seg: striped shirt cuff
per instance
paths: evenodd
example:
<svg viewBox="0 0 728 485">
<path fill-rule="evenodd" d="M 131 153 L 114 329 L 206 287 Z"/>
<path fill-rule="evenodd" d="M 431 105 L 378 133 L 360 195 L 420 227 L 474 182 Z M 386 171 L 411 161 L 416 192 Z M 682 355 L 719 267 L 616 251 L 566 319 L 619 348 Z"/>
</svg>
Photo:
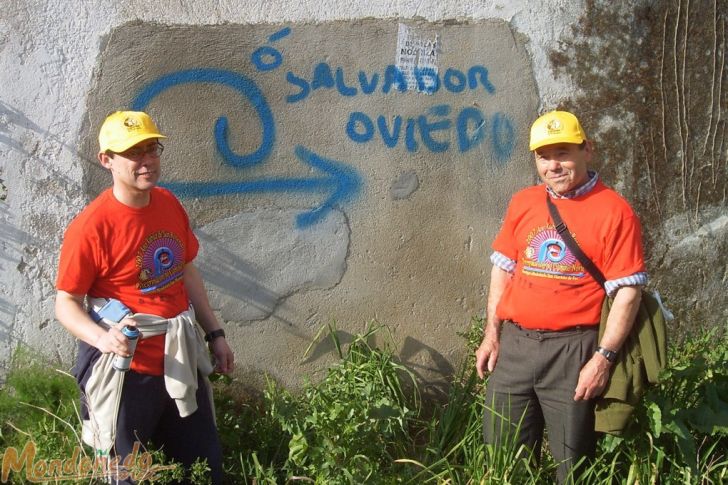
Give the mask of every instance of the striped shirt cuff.
<svg viewBox="0 0 728 485">
<path fill-rule="evenodd" d="M 639 272 L 632 275 L 612 280 L 606 281 L 604 287 L 609 297 L 613 297 L 616 291 L 623 286 L 645 286 L 648 281 L 648 276 L 646 272 Z"/>
<path fill-rule="evenodd" d="M 494 251 L 490 256 L 490 260 L 492 264 L 509 273 L 515 273 L 516 262 L 498 251 Z"/>
</svg>

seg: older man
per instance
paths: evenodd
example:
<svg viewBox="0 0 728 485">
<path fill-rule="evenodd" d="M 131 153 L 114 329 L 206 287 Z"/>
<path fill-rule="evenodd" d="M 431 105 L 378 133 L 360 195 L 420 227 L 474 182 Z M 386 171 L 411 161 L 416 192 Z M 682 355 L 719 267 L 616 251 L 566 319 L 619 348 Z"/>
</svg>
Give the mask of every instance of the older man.
<svg viewBox="0 0 728 485">
<path fill-rule="evenodd" d="M 484 436 L 488 443 L 526 445 L 537 458 L 545 427 L 552 454 L 559 464 L 558 477 L 561 482 L 574 479 L 573 464 L 581 458 L 593 456 L 595 450 L 594 399 L 604 390 L 609 378 L 610 368 L 630 330 L 640 303 L 640 288 L 647 280 L 638 218 L 625 200 L 603 184 L 596 173 L 587 169 L 594 151 L 576 116 L 565 111 L 553 111 L 540 117 L 533 123 L 530 134 L 530 149 L 534 154 L 536 170 L 544 184 L 524 189 L 514 195 L 508 207 L 502 227 L 493 244 L 491 276 L 483 341 L 476 352 L 476 368 L 480 377 L 491 371 L 486 394 L 488 410 L 484 420 Z M 608 279 L 604 288 L 591 277 L 560 236 L 547 206 L 547 196 L 553 202 L 581 249 Z M 598 341 L 598 328 L 605 291 L 614 299 L 603 336 Z"/>
<path fill-rule="evenodd" d="M 94 200 L 71 222 L 64 236 L 57 279 L 56 316 L 63 326 L 80 341 L 78 359 L 74 372 L 81 386 L 84 409 L 84 441 L 103 455 L 109 453 L 123 460 L 149 441 L 162 449 L 168 457 L 189 466 L 197 459 L 207 459 L 215 483 L 222 482 L 222 460 L 207 376 L 213 369 L 197 323 L 202 327 L 220 372 L 227 373 L 233 370 L 233 354 L 209 304 L 201 278 L 193 263 L 199 247 L 184 208 L 170 192 L 156 186 L 161 174 L 162 135 L 151 118 L 144 112 L 119 111 L 107 117 L 100 130 L 98 160 L 111 173 L 113 185 Z M 116 371 L 112 362 L 116 356 L 129 357 L 129 342 L 121 330 L 126 325 L 138 328 L 142 333 L 128 372 Z M 115 476 L 130 484 L 135 476 L 121 468 Z"/>
</svg>

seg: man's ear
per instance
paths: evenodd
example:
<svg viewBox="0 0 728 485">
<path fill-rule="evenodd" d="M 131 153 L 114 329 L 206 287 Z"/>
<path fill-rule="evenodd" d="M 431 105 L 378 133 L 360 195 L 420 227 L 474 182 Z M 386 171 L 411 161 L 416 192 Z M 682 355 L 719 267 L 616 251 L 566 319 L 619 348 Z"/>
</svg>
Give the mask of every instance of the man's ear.
<svg viewBox="0 0 728 485">
<path fill-rule="evenodd" d="M 111 168 L 111 161 L 110 163 L 111 156 L 106 152 L 99 152 L 97 157 L 101 165 L 105 168 L 110 170 Z"/>
<path fill-rule="evenodd" d="M 585 146 L 585 150 L 587 153 L 588 161 L 590 161 L 594 153 L 594 146 L 591 140 L 587 140 Z"/>
</svg>

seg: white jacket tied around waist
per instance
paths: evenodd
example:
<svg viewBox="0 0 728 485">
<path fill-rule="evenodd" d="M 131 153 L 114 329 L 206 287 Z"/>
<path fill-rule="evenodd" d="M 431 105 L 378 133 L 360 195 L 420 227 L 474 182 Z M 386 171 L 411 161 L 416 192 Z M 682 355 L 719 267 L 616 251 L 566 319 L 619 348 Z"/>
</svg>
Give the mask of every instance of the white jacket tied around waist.
<svg viewBox="0 0 728 485">
<path fill-rule="evenodd" d="M 164 359 L 164 378 L 166 390 L 175 401 L 181 417 L 189 416 L 197 410 L 196 392 L 198 385 L 198 371 L 205 379 L 214 371 L 201 330 L 196 323 L 193 307 L 189 309 L 172 318 L 165 318 L 150 314 L 138 313 L 130 315 L 136 323 L 144 338 L 165 334 Z M 95 448 L 98 452 L 107 453 L 114 444 L 118 411 L 125 372 L 116 371 L 111 365 L 117 354 L 105 353 L 94 364 L 91 376 L 85 385 L 85 396 L 89 413 L 89 420 L 84 420 L 82 438 L 86 444 Z M 97 313 L 108 300 L 99 298 L 89 298 L 89 304 Z M 103 318 L 98 324 L 108 328 L 117 324 Z M 211 387 L 207 385 L 208 397 L 212 405 Z"/>
</svg>

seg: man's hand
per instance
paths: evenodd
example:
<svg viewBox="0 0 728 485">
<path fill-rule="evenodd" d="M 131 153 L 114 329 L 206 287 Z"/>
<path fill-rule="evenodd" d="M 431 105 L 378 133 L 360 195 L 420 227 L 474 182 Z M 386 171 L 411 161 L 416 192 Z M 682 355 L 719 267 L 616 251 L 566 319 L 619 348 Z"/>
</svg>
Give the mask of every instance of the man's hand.
<svg viewBox="0 0 728 485">
<path fill-rule="evenodd" d="M 605 357 L 596 352 L 593 357 L 584 365 L 580 372 L 578 381 L 574 397 L 574 401 L 583 400 L 588 400 L 599 396 L 605 389 L 609 379 L 611 364 Z"/>
<path fill-rule="evenodd" d="M 609 312 L 605 330 L 599 341 L 599 345 L 608 349 L 620 349 L 629 334 L 638 311 L 641 297 L 641 288 L 637 286 L 623 286 L 617 290 Z M 588 400 L 599 396 L 605 389 L 610 376 L 611 363 L 601 354 L 595 353 L 592 357 L 581 369 L 573 400 Z"/>
<path fill-rule="evenodd" d="M 234 355 L 225 338 L 219 337 L 221 338 L 216 338 L 210 343 L 211 349 L 215 358 L 215 370 L 220 373 L 224 374 L 228 374 L 234 370 Z"/>
<path fill-rule="evenodd" d="M 494 266 L 491 271 L 491 276 L 489 289 L 487 307 L 487 321 L 484 334 L 484 338 L 476 352 L 476 370 L 480 379 L 484 378 L 485 371 L 492 372 L 495 368 L 499 352 L 500 333 L 502 325 L 502 320 L 497 316 L 496 311 L 497 306 L 506 288 L 510 283 L 513 275 L 497 266 Z"/>
<path fill-rule="evenodd" d="M 489 373 L 494 370 L 497 361 L 499 350 L 499 338 L 496 331 L 495 335 L 487 332 L 476 352 L 476 370 L 480 379 L 484 378 L 486 369 Z"/>
<path fill-rule="evenodd" d="M 131 326 L 136 327 L 136 323 L 132 318 L 127 316 L 116 326 L 111 327 L 106 331 L 100 334 L 96 340 L 91 344 L 104 353 L 113 353 L 125 357 L 129 356 L 130 351 L 127 338 L 120 330 L 125 326 Z M 141 333 L 139 338 L 142 338 Z"/>
</svg>

